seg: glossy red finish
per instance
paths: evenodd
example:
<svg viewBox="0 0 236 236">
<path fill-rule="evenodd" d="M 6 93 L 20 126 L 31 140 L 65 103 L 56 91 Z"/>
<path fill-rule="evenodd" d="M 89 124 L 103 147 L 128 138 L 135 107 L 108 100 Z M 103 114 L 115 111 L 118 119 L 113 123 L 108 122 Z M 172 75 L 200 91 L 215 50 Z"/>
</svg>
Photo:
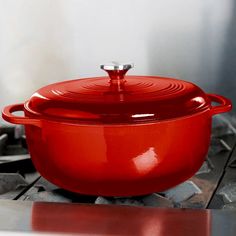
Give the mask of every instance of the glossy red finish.
<svg viewBox="0 0 236 236">
<path fill-rule="evenodd" d="M 212 232 L 212 222 L 210 210 L 174 209 L 168 209 L 144 207 L 117 206 L 107 205 L 93 205 L 71 204 L 45 203 L 34 202 L 32 208 L 32 219 L 31 223 L 33 231 L 39 232 L 68 233 L 74 233 L 77 235 L 125 235 L 148 236 L 183 236 L 187 235 L 196 236 L 210 236 Z"/>
<path fill-rule="evenodd" d="M 136 125 L 106 125 L 80 125 L 54 122 L 43 120 L 41 128 L 34 126 L 26 126 L 27 141 L 33 162 L 38 171 L 47 179 L 53 183 L 66 189 L 76 192 L 86 194 L 108 196 L 128 196 L 141 195 L 164 190 L 182 182 L 190 177 L 199 169 L 205 158 L 209 146 L 211 125 L 211 116 L 209 111 L 187 118 L 164 122 Z"/>
<path fill-rule="evenodd" d="M 212 114 L 210 108 L 209 110 L 192 116 L 161 122 L 130 125 L 82 125 L 50 121 L 48 120 L 41 120 L 40 127 L 35 125 L 26 125 L 26 132 L 29 148 L 33 162 L 38 171 L 47 179 L 53 183 L 66 189 L 76 192 L 93 195 L 114 196 L 120 196 L 141 195 L 164 190 L 182 182 L 192 176 L 199 168 L 204 160 L 208 150 L 210 138 Z M 10 121 L 15 121 L 12 116 Z M 30 118 L 25 118 L 27 122 Z M 26 116 L 31 115 L 26 113 Z"/>
<path fill-rule="evenodd" d="M 205 93 L 197 86 L 189 82 L 175 79 L 152 76 L 127 76 L 123 79 L 119 74 L 111 75 L 110 71 L 110 77 L 118 76 L 119 80 L 111 79 L 110 82 L 108 77 L 101 77 L 72 80 L 49 85 L 40 89 L 34 93 L 25 105 L 26 111 L 36 118 L 44 118 L 76 123 L 108 124 L 120 124 L 126 123 L 133 124 L 143 122 L 157 121 L 177 118 L 198 113 L 210 108 L 211 104 L 209 99 Z"/>
<path fill-rule="evenodd" d="M 25 125 L 28 144 L 33 163 L 42 176 L 60 187 L 76 192 L 85 194 L 109 196 L 128 196 L 141 195 L 164 190 L 180 183 L 192 176 L 202 165 L 208 150 L 210 139 L 212 115 L 231 110 L 231 101 L 219 95 L 208 95 L 195 85 L 184 81 L 157 77 L 130 76 L 125 78 L 115 71 L 111 76 L 111 82 L 107 77 L 86 79 L 63 82 L 47 86 L 39 90 L 24 104 L 18 104 L 6 107 L 3 112 L 3 118 L 12 123 Z M 25 117 L 14 116 L 12 112 L 24 109 Z M 216 102 L 221 105 L 211 107 L 211 102 Z"/>
</svg>

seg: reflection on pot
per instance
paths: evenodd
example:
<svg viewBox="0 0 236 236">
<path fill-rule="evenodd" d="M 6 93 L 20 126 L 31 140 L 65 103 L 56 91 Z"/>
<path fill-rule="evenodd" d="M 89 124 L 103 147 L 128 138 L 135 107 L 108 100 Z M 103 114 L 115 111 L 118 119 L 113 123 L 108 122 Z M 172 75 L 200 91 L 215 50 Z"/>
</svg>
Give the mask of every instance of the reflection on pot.
<svg viewBox="0 0 236 236">
<path fill-rule="evenodd" d="M 155 149 L 154 147 L 150 147 L 147 151 L 140 155 L 132 159 L 136 168 L 139 173 L 139 174 L 144 175 L 148 173 L 154 169 L 157 166 L 158 162 L 158 157 L 155 151 Z"/>
</svg>

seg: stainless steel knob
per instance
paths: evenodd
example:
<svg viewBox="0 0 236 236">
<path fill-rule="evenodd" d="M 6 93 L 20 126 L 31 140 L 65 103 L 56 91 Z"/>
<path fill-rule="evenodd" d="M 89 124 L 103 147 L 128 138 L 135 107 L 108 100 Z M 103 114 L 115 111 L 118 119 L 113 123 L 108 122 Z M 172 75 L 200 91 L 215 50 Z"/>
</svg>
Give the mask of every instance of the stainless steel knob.
<svg viewBox="0 0 236 236">
<path fill-rule="evenodd" d="M 121 71 L 123 70 L 127 72 L 130 69 L 134 67 L 133 63 L 124 63 L 114 62 L 113 60 L 113 62 L 105 64 L 100 65 L 100 68 L 106 71 Z"/>
<path fill-rule="evenodd" d="M 110 82 L 113 83 L 117 83 L 119 81 L 124 80 L 124 77 L 128 70 L 132 68 L 133 66 L 133 64 L 131 63 L 127 63 L 111 62 L 112 63 L 104 64 L 100 65 L 100 68 L 106 71 L 108 74 L 110 78 Z"/>
</svg>

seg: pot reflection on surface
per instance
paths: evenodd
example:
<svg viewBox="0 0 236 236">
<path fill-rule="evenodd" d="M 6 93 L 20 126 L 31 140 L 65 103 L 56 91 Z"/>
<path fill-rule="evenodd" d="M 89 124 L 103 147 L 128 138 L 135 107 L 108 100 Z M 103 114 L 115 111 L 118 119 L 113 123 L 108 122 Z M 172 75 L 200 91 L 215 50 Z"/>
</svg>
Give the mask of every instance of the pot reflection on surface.
<svg viewBox="0 0 236 236">
<path fill-rule="evenodd" d="M 178 236 L 187 235 L 202 235 L 206 236 L 210 235 L 211 229 L 210 211 L 206 210 L 186 210 L 169 209 L 153 208 L 135 207 L 121 206 L 99 205 L 61 204 L 53 204 L 37 202 L 33 203 L 32 216 L 32 230 L 42 232 L 52 232 L 85 234 L 112 235 L 161 235 L 165 236 L 174 235 Z"/>
</svg>

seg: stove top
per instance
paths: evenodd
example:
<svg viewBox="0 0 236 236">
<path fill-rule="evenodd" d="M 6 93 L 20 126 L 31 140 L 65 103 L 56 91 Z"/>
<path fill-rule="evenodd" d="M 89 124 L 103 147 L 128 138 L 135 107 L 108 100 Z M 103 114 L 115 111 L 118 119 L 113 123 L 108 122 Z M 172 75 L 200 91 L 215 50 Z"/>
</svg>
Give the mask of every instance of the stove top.
<svg viewBox="0 0 236 236">
<path fill-rule="evenodd" d="M 197 173 L 191 178 L 185 182 L 175 187 L 164 192 L 156 193 L 144 196 L 124 198 L 120 197 L 115 197 L 89 196 L 73 193 L 60 188 L 50 183 L 38 174 L 31 161 L 27 148 L 26 139 L 23 126 L 9 126 L 5 124 L 0 124 L 0 199 L 16 200 L 40 202 L 82 203 L 99 204 L 125 205 L 174 208 L 222 209 L 236 209 L 236 152 L 235 148 L 236 142 L 236 120 L 233 116 L 225 115 L 219 115 L 214 118 L 211 141 L 211 145 L 205 161 Z"/>
</svg>

